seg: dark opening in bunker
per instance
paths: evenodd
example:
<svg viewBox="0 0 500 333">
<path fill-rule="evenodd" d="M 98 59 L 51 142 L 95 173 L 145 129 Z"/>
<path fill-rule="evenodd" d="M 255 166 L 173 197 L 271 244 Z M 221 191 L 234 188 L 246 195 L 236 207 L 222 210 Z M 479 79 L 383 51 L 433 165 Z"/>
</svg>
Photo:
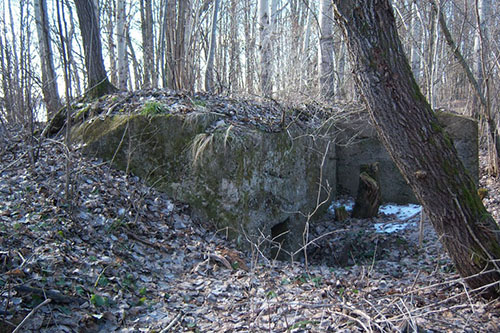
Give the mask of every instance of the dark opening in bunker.
<svg viewBox="0 0 500 333">
<path fill-rule="evenodd" d="M 289 226 L 289 218 L 282 222 L 277 224 L 271 228 L 272 245 L 271 246 L 271 258 L 274 259 L 282 258 L 286 256 L 286 254 L 284 251 L 284 244 L 288 236 L 290 231 Z"/>
</svg>

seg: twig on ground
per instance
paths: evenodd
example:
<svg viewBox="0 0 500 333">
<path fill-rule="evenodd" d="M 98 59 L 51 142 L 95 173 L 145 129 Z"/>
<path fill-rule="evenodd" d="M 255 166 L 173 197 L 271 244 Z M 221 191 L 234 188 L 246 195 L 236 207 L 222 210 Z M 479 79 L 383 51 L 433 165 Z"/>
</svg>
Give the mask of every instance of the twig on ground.
<svg viewBox="0 0 500 333">
<path fill-rule="evenodd" d="M 10 163 L 10 164 L 5 167 L 1 169 L 0 168 L 0 173 L 1 173 L 7 170 L 12 167 L 12 166 L 18 162 L 27 155 L 27 152 L 24 152 L 21 156 L 14 161 Z"/>
<path fill-rule="evenodd" d="M 14 331 L 11 332 L 14 333 L 20 332 L 20 330 L 22 327 L 35 312 L 43 306 L 47 304 L 52 301 L 50 298 L 48 298 L 38 305 L 33 309 L 28 314 L 14 330 Z"/>
<path fill-rule="evenodd" d="M 40 296 L 44 296 L 49 298 L 58 303 L 66 303 L 77 302 L 82 305 L 85 301 L 84 299 L 78 297 L 68 296 L 63 294 L 58 291 L 46 291 L 42 289 L 30 287 L 22 285 L 14 286 L 14 290 L 20 293 L 32 293 Z"/>
<path fill-rule="evenodd" d="M 165 333 L 167 332 L 182 318 L 183 314 L 184 313 L 180 312 L 174 318 L 165 328 L 160 331 L 160 333 Z"/>
</svg>

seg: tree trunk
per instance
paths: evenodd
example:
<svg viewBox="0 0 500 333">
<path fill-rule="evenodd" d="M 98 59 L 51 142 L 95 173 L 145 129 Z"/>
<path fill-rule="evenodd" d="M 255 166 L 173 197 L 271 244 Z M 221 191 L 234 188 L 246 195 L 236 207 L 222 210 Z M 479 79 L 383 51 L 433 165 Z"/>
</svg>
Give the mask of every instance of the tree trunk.
<svg viewBox="0 0 500 333">
<path fill-rule="evenodd" d="M 102 54 L 102 49 L 96 13 L 92 0 L 75 0 L 75 3 L 77 11 L 83 43 L 84 52 L 87 75 L 88 87 L 87 96 L 90 98 L 96 98 L 116 91 L 117 89 L 109 82 L 104 65 Z"/>
<path fill-rule="evenodd" d="M 115 14 L 116 10 L 115 5 L 115 0 L 108 0 L 106 4 L 107 19 L 106 23 L 107 37 L 107 42 L 109 61 L 109 76 L 111 84 L 117 84 L 117 82 L 116 53 L 115 48 L 116 48 L 114 35 L 115 29 Z"/>
<path fill-rule="evenodd" d="M 379 163 L 376 163 L 370 164 L 365 164 L 360 166 L 360 171 L 359 182 L 356 200 L 353 208 L 352 217 L 357 218 L 372 218 L 377 216 L 381 202 L 381 190 L 379 180 Z"/>
<path fill-rule="evenodd" d="M 474 61 L 473 65 L 475 74 L 482 92 L 484 89 L 484 74 L 483 69 L 485 65 L 483 61 L 483 54 L 481 54 L 487 50 L 482 50 L 485 45 L 483 38 L 487 36 L 487 16 L 491 10 L 491 6 L 489 0 L 475 0 L 475 5 L 477 20 L 476 32 L 474 38 L 474 48 L 473 52 L 474 56 Z M 477 102 L 477 98 L 475 98 L 475 105 L 478 109 L 480 107 Z"/>
<path fill-rule="evenodd" d="M 49 25 L 46 0 L 35 0 L 34 6 L 35 10 L 36 25 L 38 36 L 39 50 L 41 62 L 42 86 L 43 99 L 47 110 L 47 115 L 49 119 L 61 106 L 61 104 L 58 92 L 57 82 L 52 55 L 52 50 L 50 38 L 50 29 Z"/>
<path fill-rule="evenodd" d="M 334 73 L 334 52 L 333 29 L 333 15 L 332 2 L 329 0 L 320 0 L 319 19 L 320 28 L 319 45 L 319 85 L 321 97 L 327 100 L 332 100 L 335 94 Z"/>
<path fill-rule="evenodd" d="M 127 42 L 126 35 L 127 37 L 126 18 L 126 9 L 125 0 L 117 0 L 116 25 L 116 34 L 118 54 L 118 88 L 122 90 L 127 90 L 128 74 L 129 70 L 128 66 L 127 47 Z"/>
<path fill-rule="evenodd" d="M 132 80 L 132 76 L 130 72 L 129 66 L 126 67 L 127 73 L 127 77 L 131 77 L 130 82 L 131 89 L 138 90 L 141 86 L 140 82 L 142 78 L 139 61 L 138 61 L 132 42 L 132 41 L 129 33 L 127 29 L 126 35 L 126 39 L 127 47 L 129 51 L 130 57 L 132 61 L 133 73 L 134 80 Z"/>
<path fill-rule="evenodd" d="M 142 33 L 143 55 L 143 76 L 143 84 L 144 88 L 156 88 L 158 84 L 156 72 L 154 66 L 155 63 L 154 58 L 155 51 L 154 48 L 153 27 L 152 4 L 152 0 L 141 0 L 141 27 Z"/>
<path fill-rule="evenodd" d="M 419 14 L 418 11 L 419 10 L 416 2 L 412 2 L 410 6 L 411 6 L 411 29 L 410 33 L 412 38 L 410 39 L 412 40 L 410 48 L 411 48 L 410 57 L 412 69 L 414 75 L 417 81 L 420 79 L 420 54 L 421 50 L 419 50 L 419 42 L 418 44 L 420 34 L 423 29 L 421 29 L 420 24 L 418 17 Z"/>
<path fill-rule="evenodd" d="M 416 84 L 397 33 L 393 11 L 388 0 L 335 0 L 335 17 L 347 38 L 356 83 L 367 104 L 370 115 L 385 146 L 427 213 L 438 235 L 460 274 L 472 288 L 484 288 L 485 295 L 489 297 L 499 297 L 498 284 L 500 277 L 498 264 L 494 261 L 500 259 L 500 230 L 494 219 L 486 210 L 476 191 L 476 185 L 458 158 L 453 144 L 439 124 L 437 118 Z"/>
<path fill-rule="evenodd" d="M 475 92 L 475 96 L 473 106 L 475 118 L 479 118 L 479 115 L 483 116 L 487 125 L 486 132 L 488 147 L 488 170 L 490 174 L 497 175 L 499 171 L 499 161 L 500 151 L 499 139 L 496 133 L 498 132 L 496 123 L 491 114 L 491 104 L 481 88 L 479 81 L 475 77 L 462 54 L 456 45 L 447 26 L 445 19 L 441 11 L 439 14 L 439 22 L 447 43 L 452 52 L 464 71 L 468 79 L 470 84 Z M 479 80 L 483 80 L 482 75 L 482 68 L 485 66 L 480 66 L 481 71 L 477 73 Z M 437 12 L 436 6 L 433 3 L 433 9 Z M 489 90 L 488 85 L 486 85 L 485 93 Z"/>
<path fill-rule="evenodd" d="M 167 63 L 168 59 L 166 55 L 167 42 L 166 41 L 169 37 L 168 29 L 169 17 L 169 3 L 172 0 L 164 0 L 163 5 L 160 10 L 161 17 L 159 25 L 160 25 L 160 31 L 157 44 L 158 44 L 156 59 L 157 66 L 156 67 L 160 72 L 163 89 L 168 86 L 168 67 Z"/>
<path fill-rule="evenodd" d="M 240 44 L 238 35 L 238 28 L 240 20 L 238 16 L 238 0 L 231 0 L 230 15 L 230 50 L 229 81 L 229 85 L 230 93 L 236 92 L 240 92 L 240 76 L 241 72 L 240 57 Z M 248 38 L 250 36 L 245 36 Z"/>
<path fill-rule="evenodd" d="M 65 9 L 69 15 L 69 29 L 67 37 L 67 42 L 66 44 L 68 60 L 69 67 L 74 69 L 78 68 L 74 54 L 72 45 L 74 44 L 73 42 L 76 37 L 75 25 L 74 12 L 73 6 L 68 2 L 64 2 L 65 6 Z M 74 95 L 78 96 L 82 95 L 82 85 L 80 81 L 80 75 L 71 75 L 70 79 L 70 83 L 71 87 L 74 87 Z"/>
<path fill-rule="evenodd" d="M 255 44 L 255 35 L 252 28 L 254 27 L 251 17 L 250 0 L 245 0 L 244 20 L 245 44 L 245 63 L 246 67 L 245 74 L 245 80 L 247 92 L 250 94 L 254 94 L 254 66 Z"/>
<path fill-rule="evenodd" d="M 311 19 L 313 15 L 311 8 L 307 8 L 307 16 L 306 23 L 304 29 L 304 37 L 303 41 L 302 50 L 300 57 L 301 70 L 299 74 L 300 76 L 299 86 L 299 90 L 302 91 L 307 81 L 309 68 L 310 68 L 310 60 L 308 56 L 310 46 L 311 24 Z"/>
<path fill-rule="evenodd" d="M 260 63 L 261 67 L 260 82 L 261 92 L 264 97 L 271 97 L 272 93 L 271 74 L 271 56 L 270 33 L 271 29 L 270 24 L 269 9 L 269 5 L 268 0 L 259 0 L 259 5 L 258 20 L 260 35 L 260 43 L 259 47 L 260 53 Z"/>
<path fill-rule="evenodd" d="M 206 68 L 205 77 L 205 90 L 208 92 L 212 92 L 214 87 L 214 80 L 213 76 L 214 66 L 214 59 L 216 47 L 216 42 L 217 20 L 219 8 L 219 0 L 215 0 L 213 10 L 211 30 L 210 39 L 210 43 Z"/>
</svg>

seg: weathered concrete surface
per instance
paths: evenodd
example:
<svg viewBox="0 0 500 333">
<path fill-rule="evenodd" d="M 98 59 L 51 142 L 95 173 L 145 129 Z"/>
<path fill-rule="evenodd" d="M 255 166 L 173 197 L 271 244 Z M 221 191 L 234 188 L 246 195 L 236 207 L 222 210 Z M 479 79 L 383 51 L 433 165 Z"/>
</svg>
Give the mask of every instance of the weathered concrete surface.
<svg viewBox="0 0 500 333">
<path fill-rule="evenodd" d="M 326 197 L 329 189 L 331 201 L 337 194 L 356 195 L 360 165 L 379 162 L 379 176 L 383 202 L 407 203 L 416 201 L 413 194 L 377 137 L 374 129 L 367 120 L 357 115 L 346 121 L 334 123 L 331 119 L 315 128 L 293 123 L 285 130 L 260 130 L 257 126 L 231 122 L 232 117 L 202 108 L 204 112 L 161 113 L 153 115 L 114 113 L 108 116 L 91 118 L 73 129 L 73 138 L 85 144 L 85 150 L 137 175 L 174 198 L 189 204 L 194 214 L 204 221 L 209 221 L 225 231 L 243 247 L 259 243 L 264 254 L 275 256 L 276 252 L 269 240 L 275 238 L 287 252 L 297 251 L 303 244 L 302 236 L 307 218 Z M 467 118 L 448 114 L 440 114 L 439 118 L 452 138 L 462 159 L 477 181 L 478 174 L 477 123 Z M 328 201 L 314 213 L 314 218 L 321 217 L 328 206 Z M 321 196 L 317 196 L 321 179 Z"/>
<path fill-rule="evenodd" d="M 187 115 L 175 114 L 158 115 L 151 117 L 139 115 L 118 115 L 89 121 L 74 129 L 73 137 L 85 143 L 85 150 L 107 160 L 112 160 L 114 165 L 132 172 L 178 200 L 189 203 L 197 217 L 214 222 L 219 229 L 227 228 L 228 233 L 242 246 L 278 236 L 282 232 L 286 233 L 285 237 L 279 238 L 285 251 L 297 251 L 302 245 L 302 235 L 307 217 L 316 207 L 320 181 L 322 177 L 322 188 L 320 201 L 327 197 L 327 186 L 331 189 L 333 199 L 336 185 L 335 146 L 328 137 L 314 138 L 301 129 L 292 126 L 286 131 L 271 133 L 250 127 L 230 126 L 222 118 L 210 113 L 192 113 Z M 268 242 L 263 242 L 265 253 L 278 253 L 271 250 Z M 321 216 L 327 207 L 326 202 L 314 216 Z M 324 172 L 320 174 L 322 163 Z"/>
<path fill-rule="evenodd" d="M 357 119 L 342 126 L 344 132 L 340 141 L 345 142 L 351 138 L 349 145 L 339 144 L 337 148 L 337 193 L 350 195 L 355 197 L 358 186 L 360 165 L 379 162 L 379 174 L 383 202 L 403 203 L 417 203 L 412 191 L 402 176 L 383 145 L 379 140 L 375 129 L 369 122 L 367 118 Z M 460 158 L 477 184 L 479 177 L 478 146 L 478 129 L 477 122 L 470 118 L 449 113 L 437 112 L 438 118 L 442 126 L 452 139 Z"/>
</svg>

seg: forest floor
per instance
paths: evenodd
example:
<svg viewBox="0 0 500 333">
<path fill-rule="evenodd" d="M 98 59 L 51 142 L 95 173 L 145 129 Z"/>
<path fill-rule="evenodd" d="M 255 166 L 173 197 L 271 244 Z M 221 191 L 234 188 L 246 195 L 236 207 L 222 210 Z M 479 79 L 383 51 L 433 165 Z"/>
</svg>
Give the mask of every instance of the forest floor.
<svg viewBox="0 0 500 333">
<path fill-rule="evenodd" d="M 18 332 L 373 332 L 426 332 L 500 332 L 500 302 L 471 296 L 438 241 L 429 223 L 424 223 L 423 246 L 419 246 L 418 215 L 400 220 L 394 215 L 381 215 L 378 219 L 335 222 L 330 216 L 312 227 L 311 237 L 321 237 L 308 251 L 308 264 L 271 261 L 254 254 L 244 254 L 211 226 L 193 222 L 187 205 L 172 200 L 148 186 L 138 178 L 110 168 L 102 161 L 82 156 L 77 148 L 71 154 L 71 180 L 70 195 L 66 196 L 66 149 L 61 141 L 46 140 L 30 148 L 18 134 L 0 145 L 0 332 L 10 332 L 18 328 Z M 485 203 L 496 219 L 500 219 L 500 188 L 497 180 L 484 175 L 480 183 L 490 191 Z M 400 223 L 407 227 L 392 233 L 376 232 L 375 223 Z M 333 253 L 346 254 L 341 268 L 331 260 Z"/>
</svg>

